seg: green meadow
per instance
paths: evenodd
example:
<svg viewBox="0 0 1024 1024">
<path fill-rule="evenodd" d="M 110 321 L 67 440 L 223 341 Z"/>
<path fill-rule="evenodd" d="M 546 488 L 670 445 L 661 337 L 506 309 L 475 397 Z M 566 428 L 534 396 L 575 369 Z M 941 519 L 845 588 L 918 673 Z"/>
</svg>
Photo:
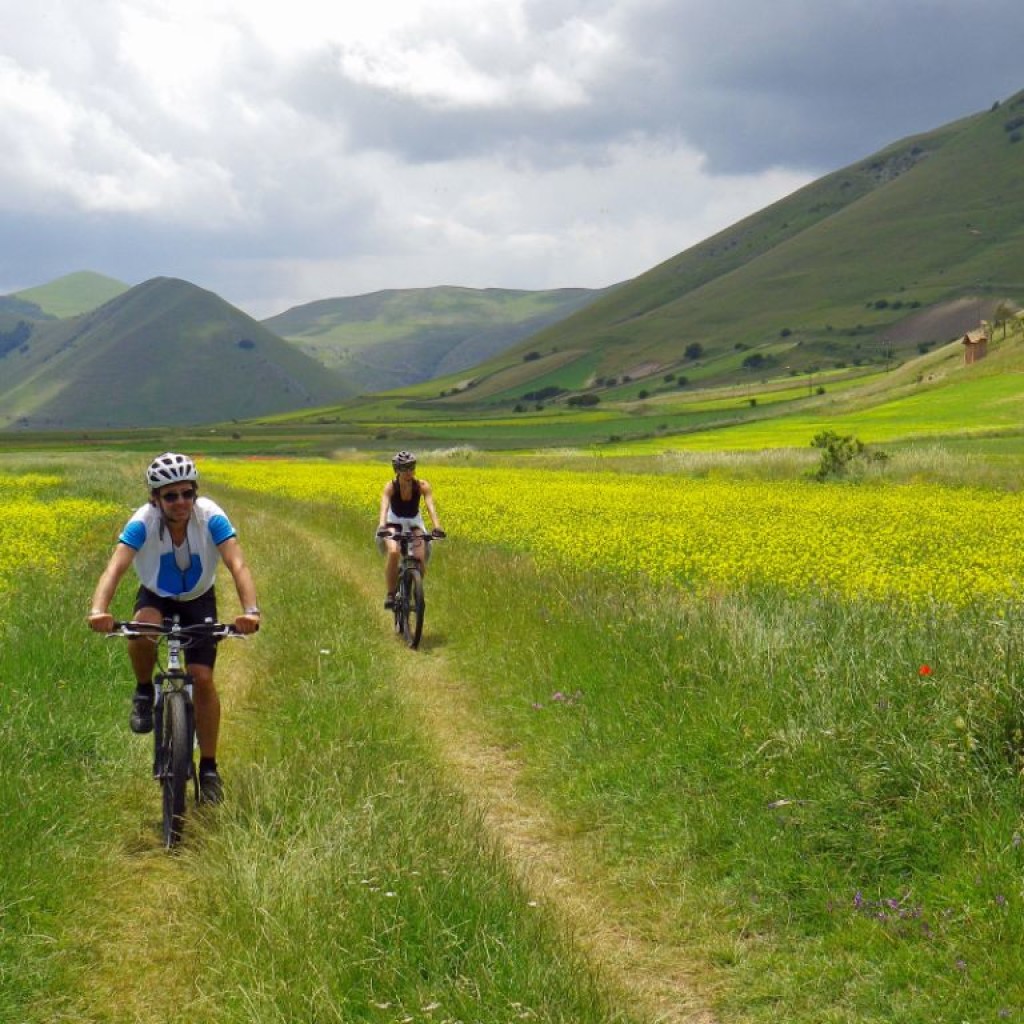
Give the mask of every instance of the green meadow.
<svg viewBox="0 0 1024 1024">
<path fill-rule="evenodd" d="M 381 569 L 367 521 L 329 505 L 208 486 L 236 522 L 260 590 L 265 626 L 255 639 L 223 648 L 217 671 L 225 705 L 221 757 L 228 799 L 220 808 L 191 814 L 184 848 L 170 856 L 160 850 L 158 792 L 148 776 L 149 741 L 127 731 L 129 680 L 124 649 L 85 630 L 83 611 L 119 527 L 140 498 L 138 454 L 8 453 L 0 472 L 57 477 L 43 493 L 111 502 L 52 570 L 21 566 L 4 596 L 0 661 L 0 752 L 10 769 L 0 779 L 4 826 L 0 833 L 0 1019 L 22 1022 L 514 1022 L 956 1022 L 1024 1019 L 1024 828 L 1020 774 L 1024 759 L 1024 618 L 1018 603 L 919 608 L 783 592 L 653 585 L 604 573 L 584 532 L 578 559 L 542 569 L 497 537 L 452 535 L 431 562 L 424 647 L 412 653 L 397 642 L 381 604 Z M 1012 486 L 953 449 L 892 471 L 918 477 L 943 469 L 976 486 Z M 780 479 L 807 471 L 806 461 L 720 452 L 714 470 Z M 710 464 L 700 452 L 646 461 L 680 487 Z M 123 584 L 116 611 L 126 616 L 133 587 Z M 580 472 L 601 472 L 603 460 L 579 458 Z M 227 584 L 221 613 L 235 609 Z"/>
</svg>

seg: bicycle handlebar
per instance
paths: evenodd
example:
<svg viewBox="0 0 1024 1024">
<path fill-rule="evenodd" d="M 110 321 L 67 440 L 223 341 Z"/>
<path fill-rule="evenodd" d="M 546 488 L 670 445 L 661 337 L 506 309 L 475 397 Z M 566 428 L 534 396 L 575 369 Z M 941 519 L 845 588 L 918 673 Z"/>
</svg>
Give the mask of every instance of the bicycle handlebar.
<svg viewBox="0 0 1024 1024">
<path fill-rule="evenodd" d="M 132 620 L 123 621 L 115 620 L 114 629 L 106 634 L 107 638 L 120 637 L 131 639 L 142 637 L 152 638 L 158 642 L 162 639 L 174 637 L 180 640 L 184 647 L 203 639 L 211 639 L 218 641 L 228 638 L 246 639 L 244 635 L 232 624 L 217 622 L 208 622 L 185 625 L 165 623 L 161 624 Z"/>
<path fill-rule="evenodd" d="M 377 529 L 377 536 L 386 539 L 388 538 L 397 540 L 402 538 L 419 539 L 429 542 L 436 540 L 447 538 L 447 534 L 443 531 L 439 531 L 435 530 L 430 532 L 416 533 L 410 530 L 406 531 L 396 527 L 390 526 Z"/>
</svg>

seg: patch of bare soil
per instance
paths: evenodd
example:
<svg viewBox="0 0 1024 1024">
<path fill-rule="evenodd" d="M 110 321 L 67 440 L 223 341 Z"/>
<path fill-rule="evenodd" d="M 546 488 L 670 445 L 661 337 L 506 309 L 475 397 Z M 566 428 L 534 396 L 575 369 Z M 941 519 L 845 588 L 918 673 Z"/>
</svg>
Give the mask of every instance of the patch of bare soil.
<svg viewBox="0 0 1024 1024">
<path fill-rule="evenodd" d="M 944 302 L 912 314 L 885 331 L 886 338 L 897 344 L 942 343 L 948 342 L 979 326 L 981 319 L 991 319 L 994 311 L 1002 300 L 989 298 L 965 297 Z"/>
</svg>

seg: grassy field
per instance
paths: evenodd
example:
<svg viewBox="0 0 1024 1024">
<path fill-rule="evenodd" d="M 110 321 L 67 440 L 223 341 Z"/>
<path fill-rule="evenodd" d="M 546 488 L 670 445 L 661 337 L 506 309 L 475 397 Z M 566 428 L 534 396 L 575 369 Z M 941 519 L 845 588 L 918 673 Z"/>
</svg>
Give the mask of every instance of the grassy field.
<svg viewBox="0 0 1024 1024">
<path fill-rule="evenodd" d="M 1024 761 L 1019 544 L 993 543 L 986 558 L 1006 586 L 963 602 L 927 599 L 934 572 L 923 560 L 914 594 L 883 596 L 744 578 L 729 568 L 763 548 L 773 526 L 746 531 L 775 499 L 805 487 L 803 465 L 684 454 L 641 478 L 580 460 L 577 491 L 563 459 L 550 473 L 569 504 L 604 487 L 611 522 L 632 501 L 656 510 L 667 486 L 692 491 L 713 510 L 734 487 L 743 495 L 729 522 L 680 516 L 678 537 L 659 525 L 662 550 L 722 549 L 730 535 L 742 540 L 734 556 L 706 568 L 642 574 L 604 531 L 552 533 L 539 460 L 529 472 L 513 461 L 468 459 L 464 484 L 432 475 L 451 535 L 430 566 L 425 646 L 414 654 L 397 645 L 381 606 L 381 568 L 371 543 L 376 468 L 322 466 L 307 491 L 303 469 L 278 463 L 202 464 L 206 488 L 235 518 L 260 588 L 266 627 L 254 641 L 222 651 L 224 807 L 191 817 L 186 848 L 171 858 L 159 851 L 157 791 L 146 777 L 148 743 L 127 733 L 128 680 L 123 650 L 85 632 L 80 615 L 115 534 L 137 497 L 138 456 L 28 455 L 3 459 L 0 503 L 46 509 L 73 498 L 76 527 L 37 570 L 7 567 L 0 589 L 6 643 L 0 645 L 0 753 L 19 770 L 3 773 L 4 830 L 0 831 L 0 1019 L 16 1021 L 517 1021 L 958 1022 L 1024 1018 L 1021 768 Z M 867 500 L 906 501 L 852 565 L 903 550 L 930 504 L 951 514 L 928 525 L 929 547 L 952 567 L 963 545 L 956 502 L 1012 512 L 1016 494 L 982 488 L 988 470 L 968 490 L 930 482 L 819 486 L 841 538 L 844 512 Z M 475 495 L 494 513 L 489 473 L 506 476 L 508 519 L 463 519 Z M 652 545 L 642 511 L 624 524 L 638 554 Z M 950 453 L 905 472 L 959 465 L 962 485 L 971 463 Z"/>
</svg>

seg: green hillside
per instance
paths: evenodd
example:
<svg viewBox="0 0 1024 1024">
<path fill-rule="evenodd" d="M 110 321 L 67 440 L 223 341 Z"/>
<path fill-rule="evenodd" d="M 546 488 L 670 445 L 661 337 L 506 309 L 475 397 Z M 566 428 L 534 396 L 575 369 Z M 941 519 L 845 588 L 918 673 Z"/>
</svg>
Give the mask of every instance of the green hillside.
<svg viewBox="0 0 1024 1024">
<path fill-rule="evenodd" d="M 48 283 L 15 293 L 13 297 L 36 305 L 47 315 L 59 318 L 66 318 L 91 311 L 128 290 L 129 286 L 118 280 L 90 271 L 82 271 L 66 275 Z"/>
<path fill-rule="evenodd" d="M 1023 92 L 993 109 L 893 144 L 872 156 L 822 178 L 634 279 L 598 294 L 574 290 L 540 293 L 449 288 L 386 292 L 309 304 L 258 324 L 213 295 L 175 281 L 162 285 L 188 294 L 171 302 L 163 287 L 140 286 L 84 317 L 58 323 L 24 322 L 9 310 L 0 329 L 0 428 L 114 427 L 149 423 L 172 383 L 179 397 L 158 415 L 163 423 L 224 423 L 246 418 L 248 435 L 279 438 L 282 445 L 388 447 L 391 442 L 503 448 L 636 444 L 669 445 L 677 438 L 727 426 L 730 438 L 753 437 L 771 420 L 851 414 L 902 397 L 907 373 L 920 375 L 938 350 L 987 319 L 998 328 L 1024 301 L 1024 103 Z M 934 431 L 959 435 L 972 427 L 935 417 Z M 1012 415 L 1004 415 L 975 430 L 1012 429 Z M 950 387 L 988 370 L 950 371 Z M 900 413 L 883 433 L 889 438 L 905 436 Z M 963 355 L 955 344 L 946 351 L 952 367 Z M 989 367 L 1012 363 L 994 352 Z"/>
<path fill-rule="evenodd" d="M 540 360 L 524 375 L 522 361 L 529 352 L 560 353 L 558 380 L 572 391 L 629 379 L 654 381 L 672 371 L 701 386 L 740 382 L 774 373 L 890 363 L 915 353 L 918 345 L 942 343 L 992 313 L 1001 300 L 1024 300 L 1024 150 L 1019 123 L 1024 115 L 1023 92 L 995 109 L 895 144 L 862 161 L 827 176 L 643 274 L 474 371 L 475 383 L 487 382 L 486 390 L 447 396 L 446 403 L 514 404 L 529 386 L 547 376 L 551 368 Z M 924 311 L 956 309 L 960 317 L 924 318 Z"/>
<path fill-rule="evenodd" d="M 264 325 L 328 367 L 342 371 L 355 388 L 363 392 L 381 391 L 459 372 L 483 362 L 594 301 L 604 292 L 585 289 L 562 289 L 547 291 L 437 287 L 431 288 L 382 291 L 354 297 L 327 299 L 299 306 L 264 321 Z"/>
<path fill-rule="evenodd" d="M 68 320 L 35 324 L 26 343 L 0 356 L 0 427 L 25 429 L 120 428 L 160 424 L 193 424 L 236 419 L 336 401 L 350 392 L 341 379 L 214 294 L 183 281 L 159 278 L 140 284 L 88 314 Z"/>
</svg>

